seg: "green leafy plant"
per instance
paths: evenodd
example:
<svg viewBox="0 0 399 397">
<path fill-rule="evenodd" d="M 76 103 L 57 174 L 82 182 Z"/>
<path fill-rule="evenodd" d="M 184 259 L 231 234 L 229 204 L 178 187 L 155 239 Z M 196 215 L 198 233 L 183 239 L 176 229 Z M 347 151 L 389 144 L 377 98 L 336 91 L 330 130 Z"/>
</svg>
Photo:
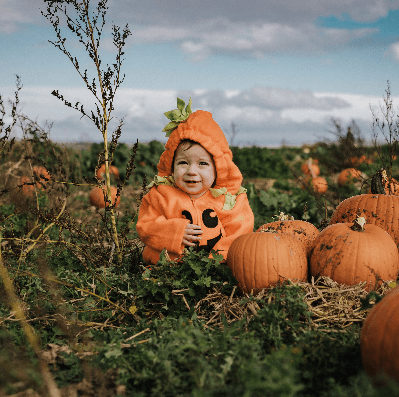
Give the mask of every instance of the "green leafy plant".
<svg viewBox="0 0 399 397">
<path fill-rule="evenodd" d="M 227 265 L 220 262 L 223 258 L 223 256 L 213 251 L 211 259 L 207 256 L 210 255 L 204 251 L 197 252 L 191 247 L 186 249 L 185 253 L 179 262 L 171 262 L 165 254 L 165 251 L 161 253 L 159 262 L 155 265 L 144 268 L 142 274 L 138 274 L 135 283 L 136 297 L 135 295 L 136 302 L 142 312 L 152 306 L 153 309 L 158 307 L 163 314 L 172 315 L 187 311 L 193 313 L 195 304 L 201 299 L 214 287 L 221 287 L 224 292 L 228 293 L 236 283 L 235 279 Z"/>
</svg>

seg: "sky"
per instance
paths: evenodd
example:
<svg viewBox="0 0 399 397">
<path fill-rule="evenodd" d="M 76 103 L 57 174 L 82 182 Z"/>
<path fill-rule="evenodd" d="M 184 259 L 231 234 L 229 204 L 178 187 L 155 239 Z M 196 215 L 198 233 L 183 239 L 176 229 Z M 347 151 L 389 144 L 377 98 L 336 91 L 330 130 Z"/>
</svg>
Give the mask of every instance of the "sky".
<svg viewBox="0 0 399 397">
<path fill-rule="evenodd" d="M 121 143 L 146 142 L 154 139 L 167 142 L 162 130 L 168 121 L 163 113 L 176 108 L 177 96 L 187 102 L 191 96 L 193 111 L 200 109 L 210 111 L 232 145 L 277 147 L 282 145 L 295 146 L 336 139 L 335 129 L 332 120 L 337 120 L 344 130 L 354 121 L 368 142 L 373 138 L 373 112 L 381 117 L 388 83 L 396 113 L 399 105 L 399 0 L 200 0 L 108 0 L 104 31 L 100 43 L 100 56 L 103 66 L 115 62 L 116 51 L 112 41 L 112 24 L 123 27 L 127 24 L 132 34 L 126 41 L 122 71 L 126 78 L 116 92 L 111 130 L 123 119 Z M 81 102 L 89 112 L 95 109 L 96 100 L 67 57 L 49 41 L 56 41 L 54 27 L 41 13 L 46 11 L 47 3 L 42 0 L 0 0 L 0 92 L 9 115 L 8 99 L 14 98 L 16 75 L 20 76 L 23 87 L 20 93 L 20 112 L 42 125 L 51 124 L 50 139 L 59 142 L 101 142 L 102 136 L 92 121 L 66 106 L 50 93 L 55 89 L 72 103 Z M 69 30 L 61 17 L 61 32 L 66 39 L 65 45 L 83 69 L 87 69 L 91 81 L 96 76 L 94 67 L 83 47 Z M 70 17 L 76 17 L 70 4 L 67 9 Z M 98 0 L 90 0 L 90 6 L 93 11 Z M 18 137 L 20 133 L 16 127 L 12 134 Z"/>
</svg>

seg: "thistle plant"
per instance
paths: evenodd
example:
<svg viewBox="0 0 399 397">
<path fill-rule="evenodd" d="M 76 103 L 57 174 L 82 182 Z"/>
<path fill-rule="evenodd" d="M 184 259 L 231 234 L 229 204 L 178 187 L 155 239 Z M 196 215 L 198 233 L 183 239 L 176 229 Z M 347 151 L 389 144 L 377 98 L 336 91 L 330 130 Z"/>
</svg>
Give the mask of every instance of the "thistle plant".
<svg viewBox="0 0 399 397">
<path fill-rule="evenodd" d="M 95 172 L 99 169 L 101 165 L 105 163 L 105 190 L 97 178 L 98 185 L 104 189 L 104 196 L 108 204 L 107 210 L 110 214 L 113 238 L 119 262 L 122 263 L 122 255 L 118 238 L 115 213 L 111 193 L 110 166 L 117 141 L 121 134 L 123 120 L 120 120 L 112 135 L 112 140 L 109 145 L 109 124 L 113 117 L 115 95 L 117 90 L 123 82 L 125 75 L 121 76 L 121 68 L 124 54 L 123 49 L 127 39 L 131 33 L 127 25 L 121 30 L 120 26 L 112 25 L 112 31 L 113 43 L 117 51 L 115 62 L 103 68 L 99 50 L 105 22 L 105 16 L 108 9 L 106 0 L 97 0 L 96 5 L 91 7 L 90 0 L 66 0 L 61 2 L 57 0 L 44 0 L 47 4 L 46 12 L 42 11 L 42 15 L 48 19 L 54 28 L 58 40 L 48 41 L 66 55 L 84 82 L 88 90 L 93 94 L 95 102 L 95 110 L 87 111 L 80 102 L 72 103 L 56 90 L 51 93 L 67 106 L 75 109 L 93 122 L 102 135 L 104 144 L 104 149 L 100 156 Z M 67 40 L 61 32 L 61 17 L 65 20 L 69 30 L 76 35 L 78 41 L 84 48 L 94 65 L 94 76 L 89 76 L 87 69 L 82 70 L 78 59 L 66 48 Z M 122 187 L 118 185 L 117 197 L 121 194 Z"/>
<path fill-rule="evenodd" d="M 397 152 L 399 140 L 399 116 L 395 114 L 392 97 L 391 98 L 390 82 L 387 80 L 387 88 L 385 91 L 386 94 L 383 99 L 385 105 L 380 105 L 380 109 L 382 114 L 381 120 L 375 110 L 371 108 L 373 119 L 372 127 L 373 135 L 373 144 L 377 152 L 381 162 L 382 167 L 387 171 L 388 180 L 392 180 L 392 174 L 393 162 Z M 378 138 L 380 132 L 383 136 L 388 148 L 388 156 L 384 155 L 382 151 L 382 146 L 378 144 Z"/>
</svg>

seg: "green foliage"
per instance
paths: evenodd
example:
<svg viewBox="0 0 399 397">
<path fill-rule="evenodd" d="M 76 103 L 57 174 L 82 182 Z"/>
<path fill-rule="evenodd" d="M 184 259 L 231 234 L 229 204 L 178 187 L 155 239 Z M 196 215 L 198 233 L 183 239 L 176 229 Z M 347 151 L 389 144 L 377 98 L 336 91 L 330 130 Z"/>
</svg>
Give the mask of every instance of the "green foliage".
<svg viewBox="0 0 399 397">
<path fill-rule="evenodd" d="M 148 266 L 142 274 L 138 274 L 135 280 L 136 302 L 141 311 L 147 310 L 151 307 L 158 307 L 163 314 L 172 315 L 176 315 L 187 312 L 193 313 L 194 307 L 197 302 L 205 296 L 212 287 L 221 287 L 224 293 L 229 293 L 237 282 L 229 269 L 225 263 L 219 263 L 224 258 L 220 255 L 213 251 L 211 259 L 204 251 L 197 252 L 191 247 L 186 250 L 181 260 L 177 263 L 169 261 L 162 251 L 159 262 L 154 266 Z M 173 293 L 174 290 L 182 291 L 178 293 Z M 184 299 L 179 295 L 184 293 Z"/>
<path fill-rule="evenodd" d="M 139 143 L 134 163 L 135 169 L 132 180 L 130 179 L 129 183 L 137 183 L 141 185 L 144 179 L 149 183 L 157 172 L 157 165 L 161 155 L 164 150 L 164 146 L 161 142 L 153 140 L 147 144 Z M 102 144 L 94 143 L 90 146 L 90 150 L 81 150 L 81 158 L 82 174 L 90 180 L 94 181 L 94 172 L 97 165 L 99 155 L 103 150 Z M 126 177 L 126 165 L 133 153 L 131 147 L 123 143 L 119 143 L 115 148 L 113 155 L 113 165 L 117 167 L 119 171 L 121 180 L 124 181 Z"/>
<path fill-rule="evenodd" d="M 263 178 L 286 179 L 294 178 L 287 161 L 281 150 L 257 147 L 253 146 L 254 147 L 245 147 L 241 148 L 235 147 L 232 148 L 234 162 L 240 170 L 244 178 Z"/>
<path fill-rule="evenodd" d="M 123 348 L 117 341 L 121 339 L 115 336 L 106 340 L 96 359 L 104 370 L 117 367 L 119 375 L 119 382 L 127 386 L 127 396 L 181 396 L 185 395 L 200 396 L 295 396 L 304 387 L 298 382 L 299 372 L 295 365 L 299 358 L 289 349 L 282 349 L 265 356 L 262 351 L 259 341 L 250 333 L 243 332 L 244 322 L 236 322 L 223 330 L 206 328 L 201 323 L 182 317 L 175 319 L 169 317 L 163 321 L 155 320 L 150 326 L 151 331 L 143 337 L 145 344 L 135 340 L 134 347 Z"/>
<path fill-rule="evenodd" d="M 302 352 L 301 365 L 302 368 L 301 375 L 302 380 L 306 387 L 304 395 L 311 397 L 315 397 L 326 394 L 332 396 L 331 391 L 336 385 L 347 386 L 351 377 L 358 376 L 362 371 L 358 330 L 354 331 L 353 330 L 345 333 L 334 333 L 332 338 L 330 335 L 316 332 L 305 333 L 301 338 L 300 344 L 297 345 Z"/>
<path fill-rule="evenodd" d="M 80 360 L 77 356 L 73 353 L 60 352 L 59 356 L 55 365 L 52 366 L 54 379 L 59 387 L 62 387 L 70 384 L 71 383 L 77 383 L 82 381 L 84 374 Z"/>
<path fill-rule="evenodd" d="M 308 311 L 308 305 L 303 299 L 305 292 L 298 286 L 287 284 L 273 288 L 267 297 L 257 302 L 261 307 L 256 316 L 252 318 L 248 325 L 248 330 L 254 332 L 256 337 L 260 339 L 264 348 L 268 351 L 272 348 L 278 349 L 287 344 L 291 345 L 297 342 L 303 333 L 308 329 L 311 312 Z M 271 302 L 266 303 L 270 296 Z"/>
<path fill-rule="evenodd" d="M 258 193 L 253 183 L 249 183 L 244 186 L 247 190 L 248 199 L 255 216 L 255 230 L 265 223 L 273 221 L 275 216 L 282 212 L 286 213 L 292 216 L 296 219 L 302 220 L 306 220 L 316 225 L 320 222 L 322 218 L 319 213 L 315 197 L 308 192 L 297 187 L 291 187 L 290 193 L 280 191 L 273 187 L 265 191 L 263 190 Z M 285 187 L 288 187 L 287 182 L 283 182 Z"/>
</svg>

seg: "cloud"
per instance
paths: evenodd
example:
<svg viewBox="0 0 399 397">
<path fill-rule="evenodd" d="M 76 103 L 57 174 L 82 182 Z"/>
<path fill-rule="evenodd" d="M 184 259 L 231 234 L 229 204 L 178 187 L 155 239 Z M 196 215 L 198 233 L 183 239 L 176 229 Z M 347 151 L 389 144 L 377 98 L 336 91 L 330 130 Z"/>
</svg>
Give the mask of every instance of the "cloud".
<svg viewBox="0 0 399 397">
<path fill-rule="evenodd" d="M 294 0 L 279 1 L 249 0 L 229 0 L 227 4 L 225 0 L 173 0 L 169 1 L 159 0 L 117 0 L 110 8 L 110 13 L 120 19 L 128 18 L 132 22 L 142 24 L 155 23 L 153 24 L 188 26 L 198 21 L 204 21 L 223 17 L 234 23 L 236 22 L 251 23 L 260 21 L 280 23 L 294 25 L 313 21 L 320 16 L 328 16 L 332 15 L 339 16 L 346 14 L 355 20 L 361 22 L 371 22 L 381 17 L 385 17 L 390 9 L 397 9 L 399 5 L 398 0 L 334 0 L 304 0 L 300 1 Z"/>
<path fill-rule="evenodd" d="M 163 113 L 176 107 L 176 98 L 180 97 L 186 101 L 191 97 L 193 101 L 193 110 L 201 109 L 210 111 L 228 138 L 231 139 L 231 126 L 234 121 L 237 132 L 234 143 L 242 145 L 278 146 L 284 139 L 288 145 L 299 145 L 316 141 L 325 138 L 331 139 L 331 118 L 339 120 L 345 128 L 354 118 L 367 140 L 371 138 L 371 126 L 372 116 L 369 104 L 378 112 L 382 98 L 341 93 L 322 93 L 307 91 L 300 91 L 271 87 L 257 86 L 250 89 L 229 91 L 219 90 L 193 90 L 187 91 L 120 88 L 116 96 L 114 119 L 110 125 L 110 131 L 114 130 L 120 118 L 124 120 L 121 141 L 131 143 L 137 141 L 146 142 L 155 139 L 165 143 L 166 139 L 162 130 L 168 121 Z M 50 135 L 51 139 L 60 142 L 89 141 L 101 142 L 102 136 L 89 119 L 80 117 L 78 112 L 65 106 L 53 96 L 49 87 L 23 87 L 20 95 L 22 112 L 42 125 L 47 121 L 53 124 Z M 83 88 L 60 88 L 60 93 L 73 103 L 78 100 L 84 104 L 87 110 L 93 107 L 94 101 L 89 91 Z M 13 98 L 13 88 L 9 87 L 1 91 L 4 100 Z M 399 97 L 392 97 L 394 104 L 399 103 Z"/>
<path fill-rule="evenodd" d="M 334 29 L 317 26 L 315 21 L 320 17 L 333 15 L 339 17 L 346 15 L 360 22 L 371 22 L 386 16 L 389 10 L 399 8 L 399 0 L 333 0 L 294 0 L 265 2 L 264 0 L 230 0 L 227 7 L 225 0 L 204 0 L 200 1 L 188 0 L 114 0 L 109 2 L 108 20 L 123 26 L 128 23 L 133 35 L 128 41 L 131 46 L 137 43 L 177 43 L 182 51 L 195 62 L 214 54 L 230 54 L 248 57 L 262 58 L 265 54 L 290 53 L 301 55 L 321 53 L 349 45 L 359 39 L 372 36 L 378 30 L 369 28 L 357 29 Z M 0 0 L 0 32 L 13 32 L 20 28 L 22 23 L 49 24 L 39 12 L 46 8 L 42 0 Z M 364 40 L 363 45 L 367 45 L 371 41 Z"/>
<path fill-rule="evenodd" d="M 399 42 L 397 42 L 390 45 L 387 52 L 386 51 L 386 55 L 390 56 L 397 62 L 399 62 Z"/>
<path fill-rule="evenodd" d="M 154 25 L 144 27 L 132 28 L 132 37 L 131 42 L 142 44 L 173 42 L 178 42 L 182 51 L 197 61 L 203 59 L 212 54 L 235 54 L 259 58 L 267 54 L 287 53 L 300 55 L 311 54 L 318 54 L 350 44 L 356 40 L 372 35 L 378 29 L 330 29 L 322 28 L 310 23 L 292 25 L 281 23 L 257 21 L 250 24 L 239 22 L 232 22 L 223 17 L 216 19 L 209 19 L 205 23 L 199 22 L 188 27 L 171 25 L 165 26 Z"/>
</svg>

